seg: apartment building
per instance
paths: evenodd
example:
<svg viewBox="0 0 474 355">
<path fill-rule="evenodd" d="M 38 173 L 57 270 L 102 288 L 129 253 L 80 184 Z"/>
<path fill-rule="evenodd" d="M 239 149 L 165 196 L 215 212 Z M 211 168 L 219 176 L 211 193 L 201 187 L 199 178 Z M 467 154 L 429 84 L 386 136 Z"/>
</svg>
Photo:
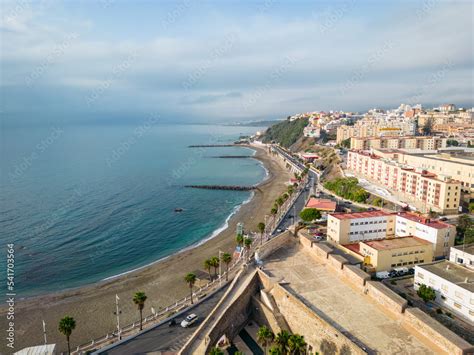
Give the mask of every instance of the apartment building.
<svg viewBox="0 0 474 355">
<path fill-rule="evenodd" d="M 383 239 L 387 237 L 394 236 L 395 226 L 395 214 L 382 211 L 369 211 L 367 212 L 343 213 L 333 213 L 328 215 L 327 232 L 327 237 L 328 241 L 338 244 L 349 244 L 368 240 Z"/>
<path fill-rule="evenodd" d="M 411 213 L 406 213 L 402 212 L 397 214 L 395 225 L 395 234 L 400 237 L 407 236 L 413 236 L 431 243 L 433 250 L 433 256 L 436 258 L 448 257 L 450 248 L 454 245 L 456 233 L 456 229 L 455 226 L 436 220 L 424 217 Z"/>
<path fill-rule="evenodd" d="M 352 252 L 351 254 L 355 256 L 359 255 L 366 271 L 370 272 L 387 271 L 391 270 L 397 267 L 412 267 L 416 265 L 433 261 L 433 249 L 431 243 L 422 239 L 414 237 L 400 237 L 395 238 L 368 241 L 342 246 Z"/>
<path fill-rule="evenodd" d="M 474 325 L 474 271 L 461 265 L 446 260 L 439 262 L 423 265 L 419 265 L 415 266 L 414 286 L 416 290 L 423 284 L 428 286 L 434 289 L 436 294 L 435 302 L 449 309 L 467 320 Z"/>
<path fill-rule="evenodd" d="M 408 165 L 413 167 L 427 170 L 436 174 L 443 174 L 459 181 L 461 185 L 461 197 L 464 203 L 474 202 L 474 150 L 467 148 L 446 148 L 448 149 L 429 151 L 422 151 L 418 152 L 412 151 L 380 152 L 374 152 L 377 154 L 381 154 L 388 158 L 398 161 L 399 163 Z"/>
<path fill-rule="evenodd" d="M 432 150 L 442 148 L 446 148 L 447 142 L 447 138 L 437 137 L 416 136 L 393 137 L 386 136 L 384 137 L 351 137 L 351 149 L 359 150 L 380 149 L 413 149 Z"/>
<path fill-rule="evenodd" d="M 412 198 L 422 202 L 427 213 L 430 210 L 442 213 L 457 213 L 459 207 L 461 191 L 461 183 L 447 175 L 441 174 L 436 174 L 424 169 L 411 167 L 382 157 L 366 151 L 355 151 L 351 150 L 348 154 L 347 163 L 347 168 L 358 175 L 361 175 L 385 187 L 389 190 L 399 193 L 408 199 Z"/>
<path fill-rule="evenodd" d="M 399 119 L 377 118 L 379 119 L 371 118 L 365 118 L 359 121 L 358 121 L 352 126 L 343 125 L 337 128 L 336 137 L 336 142 L 339 143 L 347 139 L 354 137 L 369 137 L 392 136 L 413 136 L 416 132 L 416 125 L 414 119 Z"/>
<path fill-rule="evenodd" d="M 464 245 L 460 245 L 455 247 L 451 247 L 449 257 L 449 261 L 466 267 L 470 269 L 474 270 L 474 243 Z"/>
</svg>

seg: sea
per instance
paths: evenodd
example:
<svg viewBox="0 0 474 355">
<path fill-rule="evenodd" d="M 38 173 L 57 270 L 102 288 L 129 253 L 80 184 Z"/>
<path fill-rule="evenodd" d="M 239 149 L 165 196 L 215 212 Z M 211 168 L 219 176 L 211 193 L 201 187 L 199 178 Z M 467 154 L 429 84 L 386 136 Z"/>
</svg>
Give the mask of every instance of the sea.
<svg viewBox="0 0 474 355">
<path fill-rule="evenodd" d="M 263 181 L 268 176 L 264 166 L 252 157 L 256 151 L 245 147 L 189 148 L 188 145 L 223 144 L 232 142 L 242 135 L 252 134 L 264 128 L 253 127 L 214 125 L 157 124 L 152 121 L 133 125 L 80 125 L 40 127 L 25 129 L 11 127 L 2 131 L 0 162 L 0 245 L 5 249 L 1 253 L 6 256 L 8 244 L 14 244 L 15 291 L 19 299 L 85 285 L 116 276 L 144 266 L 210 239 L 225 228 L 230 217 L 252 197 L 252 192 L 194 189 L 183 187 L 192 184 L 252 185 Z M 222 159 L 224 155 L 245 156 L 250 158 Z M 183 212 L 174 212 L 177 207 Z"/>
</svg>

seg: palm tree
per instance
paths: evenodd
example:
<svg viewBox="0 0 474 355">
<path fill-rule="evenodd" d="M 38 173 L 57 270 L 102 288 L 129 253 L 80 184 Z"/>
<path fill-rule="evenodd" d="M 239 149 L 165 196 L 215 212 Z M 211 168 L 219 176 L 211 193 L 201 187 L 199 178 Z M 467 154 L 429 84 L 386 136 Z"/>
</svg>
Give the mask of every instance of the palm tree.
<svg viewBox="0 0 474 355">
<path fill-rule="evenodd" d="M 65 316 L 60 320 L 58 328 L 60 332 L 66 336 L 67 340 L 68 350 L 68 354 L 70 354 L 70 336 L 76 325 L 75 319 L 69 316 Z"/>
<path fill-rule="evenodd" d="M 288 345 L 289 339 L 291 335 L 288 331 L 285 330 L 281 330 L 276 336 L 275 341 L 282 354 L 286 354 L 288 350 Z"/>
<path fill-rule="evenodd" d="M 193 304 L 193 287 L 197 279 L 196 275 L 193 273 L 188 273 L 184 278 L 185 282 L 187 283 L 190 288 L 190 294 L 191 304 Z"/>
<path fill-rule="evenodd" d="M 147 297 L 144 292 L 136 292 L 133 298 L 133 302 L 138 306 L 138 308 L 140 315 L 140 330 L 142 330 L 142 313 Z"/>
<path fill-rule="evenodd" d="M 237 234 L 236 237 L 236 242 L 238 246 L 242 246 L 243 244 L 243 235 L 241 234 Z"/>
<path fill-rule="evenodd" d="M 245 248 L 247 251 L 247 256 L 250 257 L 250 250 L 252 243 L 252 239 L 248 238 L 245 238 L 244 241 Z"/>
<path fill-rule="evenodd" d="M 204 261 L 204 267 L 207 271 L 208 272 L 210 281 L 212 281 L 211 271 L 212 263 L 211 259 L 208 259 Z"/>
<path fill-rule="evenodd" d="M 264 243 L 263 242 L 263 234 L 265 230 L 265 223 L 261 222 L 259 224 L 258 222 L 257 228 L 260 233 L 260 244 Z"/>
<path fill-rule="evenodd" d="M 226 281 L 228 281 L 228 275 L 229 265 L 232 260 L 232 255 L 229 253 L 223 253 L 221 257 L 221 261 L 225 263 L 226 265 Z"/>
<path fill-rule="evenodd" d="M 272 355 L 283 355 L 283 354 L 279 347 L 275 345 L 273 346 L 269 349 L 269 354 Z"/>
<path fill-rule="evenodd" d="M 266 355 L 267 351 L 267 346 L 270 345 L 272 340 L 273 340 L 274 334 L 265 326 L 261 326 L 258 331 L 257 334 L 257 340 L 264 348 L 264 352 Z"/>
<path fill-rule="evenodd" d="M 296 334 L 294 334 L 289 337 L 288 344 L 290 351 L 291 354 L 300 355 L 306 354 L 306 347 L 307 345 L 304 339 L 304 336 Z"/>
<path fill-rule="evenodd" d="M 211 264 L 214 268 L 214 274 L 217 279 L 217 270 L 219 267 L 220 262 L 218 257 L 217 256 L 213 256 L 210 260 L 211 260 Z"/>
<path fill-rule="evenodd" d="M 217 347 L 213 347 L 213 349 L 212 347 L 209 353 L 209 355 L 224 355 L 224 353 L 221 349 Z"/>
</svg>

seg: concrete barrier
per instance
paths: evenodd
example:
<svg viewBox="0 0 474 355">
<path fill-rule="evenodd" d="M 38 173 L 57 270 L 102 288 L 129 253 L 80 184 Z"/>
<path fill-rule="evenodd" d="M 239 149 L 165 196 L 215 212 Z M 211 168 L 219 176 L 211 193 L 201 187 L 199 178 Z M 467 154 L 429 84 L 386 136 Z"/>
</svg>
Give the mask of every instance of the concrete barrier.
<svg viewBox="0 0 474 355">
<path fill-rule="evenodd" d="M 290 243 L 294 238 L 289 231 L 286 231 L 264 243 L 255 250 L 258 255 L 259 259 L 263 259 L 277 250 L 288 243 Z"/>
<path fill-rule="evenodd" d="M 408 325 L 426 337 L 444 350 L 449 354 L 455 355 L 474 354 L 474 346 L 469 343 L 439 323 L 437 321 L 421 310 L 417 308 L 407 308 L 405 312 L 403 321 Z"/>
<path fill-rule="evenodd" d="M 381 283 L 377 281 L 367 281 L 366 284 L 365 293 L 371 297 L 375 301 L 386 309 L 396 314 L 400 314 L 404 312 L 408 304 L 406 300 L 391 290 Z"/>
</svg>

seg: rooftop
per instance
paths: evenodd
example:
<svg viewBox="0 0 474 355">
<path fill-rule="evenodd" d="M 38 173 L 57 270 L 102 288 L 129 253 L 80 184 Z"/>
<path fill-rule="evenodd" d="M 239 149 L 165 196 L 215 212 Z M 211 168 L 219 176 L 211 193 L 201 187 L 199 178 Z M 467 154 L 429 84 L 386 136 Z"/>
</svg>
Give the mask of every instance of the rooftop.
<svg viewBox="0 0 474 355">
<path fill-rule="evenodd" d="M 442 229 L 449 228 L 451 225 L 444 222 L 438 220 L 434 220 L 426 217 L 411 213 L 405 212 L 399 212 L 397 215 L 400 217 L 408 219 L 415 222 L 420 223 L 429 227 L 437 229 Z"/>
<path fill-rule="evenodd" d="M 306 207 L 311 208 L 315 208 L 319 210 L 328 211 L 334 211 L 336 208 L 336 202 L 326 199 L 319 199 L 311 197 L 308 201 L 306 205 Z"/>
<path fill-rule="evenodd" d="M 465 253 L 474 255 L 474 243 L 470 243 L 472 244 L 467 244 L 463 246 L 464 245 L 454 246 L 452 248 Z"/>
<path fill-rule="evenodd" d="M 378 240 L 360 242 L 367 245 L 377 250 L 389 250 L 406 248 L 424 245 L 431 245 L 431 242 L 413 236 L 409 236 L 405 237 L 400 237 Z"/>
<path fill-rule="evenodd" d="M 471 270 L 465 267 L 451 262 L 446 260 L 442 260 L 444 261 L 428 264 L 415 266 L 432 273 L 450 282 L 471 292 L 474 292 L 474 271 Z"/>
<path fill-rule="evenodd" d="M 346 219 L 370 218 L 377 217 L 388 216 L 394 214 L 378 210 L 373 210 L 375 211 L 358 212 L 350 213 L 331 213 L 330 215 L 336 218 L 341 220 Z"/>
</svg>

